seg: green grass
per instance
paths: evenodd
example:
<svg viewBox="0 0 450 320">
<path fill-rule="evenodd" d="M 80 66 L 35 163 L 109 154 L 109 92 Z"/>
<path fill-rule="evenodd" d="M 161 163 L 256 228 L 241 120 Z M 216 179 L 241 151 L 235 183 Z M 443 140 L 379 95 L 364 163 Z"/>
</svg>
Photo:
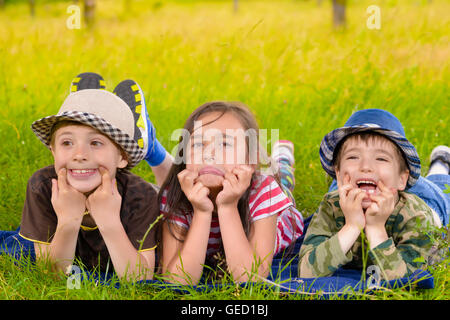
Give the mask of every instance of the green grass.
<svg viewBox="0 0 450 320">
<path fill-rule="evenodd" d="M 26 2 L 7 5 L 0 13 L 0 180 L 0 229 L 10 230 L 19 226 L 27 181 L 34 171 L 53 162 L 51 156 L 30 130 L 31 121 L 56 113 L 69 90 L 69 83 L 76 74 L 86 71 L 98 72 L 103 75 L 110 90 L 123 79 L 132 78 L 139 82 L 145 93 L 151 119 L 156 126 L 160 140 L 170 151 L 176 144 L 170 138 L 173 130 L 180 128 L 194 108 L 209 100 L 239 100 L 249 105 L 256 115 L 261 128 L 279 129 L 281 138 L 294 141 L 296 162 L 296 198 L 299 209 L 307 216 L 314 212 L 330 181 L 321 168 L 318 156 L 319 142 L 327 132 L 343 124 L 353 111 L 370 107 L 383 108 L 395 114 L 404 125 L 407 137 L 415 144 L 423 163 L 422 173 L 426 173 L 430 151 L 438 144 L 450 144 L 449 115 L 450 52 L 448 32 L 450 4 L 444 0 L 432 1 L 349 1 L 347 31 L 333 31 L 329 0 L 318 7 L 314 1 L 241 1 L 238 13 L 233 13 L 231 1 L 133 1 L 126 11 L 122 1 L 98 0 L 96 26 L 92 29 L 69 30 L 66 26 L 68 2 L 37 2 L 35 18 L 29 16 Z M 128 286 L 119 289 L 97 286 L 93 283 L 85 283 L 81 290 L 66 290 L 66 281 L 45 272 L 43 268 L 18 268 L 5 256 L 0 258 L 0 298 L 7 299 L 236 299 L 284 299 L 311 298 L 307 296 L 286 296 L 267 290 L 231 288 L 206 294 L 176 295 L 171 290 L 148 287 Z M 364 298 L 423 299 L 449 299 L 450 277 L 446 268 L 448 261 L 435 267 L 435 290 L 395 290 Z M 366 26 L 366 7 L 375 3 L 381 7 L 381 30 L 369 30 Z M 154 178 L 149 167 L 143 162 L 132 171 L 153 183 Z"/>
</svg>

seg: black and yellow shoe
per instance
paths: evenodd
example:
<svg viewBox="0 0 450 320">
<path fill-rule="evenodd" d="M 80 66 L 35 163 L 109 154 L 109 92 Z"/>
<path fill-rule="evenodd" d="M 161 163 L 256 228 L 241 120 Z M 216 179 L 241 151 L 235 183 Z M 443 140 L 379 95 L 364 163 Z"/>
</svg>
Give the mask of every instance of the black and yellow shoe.
<svg viewBox="0 0 450 320">
<path fill-rule="evenodd" d="M 145 100 L 143 92 L 137 83 L 133 80 L 128 79 L 121 82 L 116 86 L 113 92 L 115 94 L 127 103 L 133 113 L 135 124 L 135 134 L 134 139 L 146 155 L 148 151 L 149 139 L 153 140 L 154 136 L 154 130 L 153 126 L 149 127 L 148 117 Z"/>
<path fill-rule="evenodd" d="M 106 88 L 104 78 L 98 74 L 90 72 L 86 72 L 78 75 L 72 80 L 70 88 L 70 93 L 86 89 L 104 89 Z"/>
</svg>

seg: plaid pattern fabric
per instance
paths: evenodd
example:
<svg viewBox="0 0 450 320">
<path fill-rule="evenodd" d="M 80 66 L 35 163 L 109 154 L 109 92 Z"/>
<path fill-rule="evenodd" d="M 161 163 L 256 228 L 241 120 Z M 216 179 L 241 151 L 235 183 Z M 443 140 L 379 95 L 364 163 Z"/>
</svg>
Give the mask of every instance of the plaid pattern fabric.
<svg viewBox="0 0 450 320">
<path fill-rule="evenodd" d="M 128 156 L 128 164 L 127 168 L 130 169 L 139 163 L 143 159 L 145 155 L 142 150 L 138 145 L 136 141 L 126 133 L 110 124 L 102 118 L 90 113 L 77 111 L 67 111 L 58 115 L 54 115 L 42 118 L 32 123 L 31 128 L 38 138 L 48 147 L 50 147 L 51 133 L 52 127 L 58 122 L 64 120 L 70 120 L 79 122 L 95 128 L 109 137 L 125 150 Z"/>
<path fill-rule="evenodd" d="M 327 134 L 323 139 L 320 146 L 320 158 L 322 166 L 329 175 L 335 179 L 336 177 L 333 165 L 333 155 L 336 148 L 341 141 L 346 137 L 357 132 L 370 131 L 376 132 L 385 136 L 397 145 L 402 151 L 405 157 L 410 173 L 406 188 L 412 187 L 417 181 L 420 176 L 421 170 L 420 160 L 417 152 L 414 146 L 402 135 L 394 131 L 383 128 L 376 124 L 363 124 L 363 125 L 348 127 L 344 127 L 336 129 Z"/>
</svg>

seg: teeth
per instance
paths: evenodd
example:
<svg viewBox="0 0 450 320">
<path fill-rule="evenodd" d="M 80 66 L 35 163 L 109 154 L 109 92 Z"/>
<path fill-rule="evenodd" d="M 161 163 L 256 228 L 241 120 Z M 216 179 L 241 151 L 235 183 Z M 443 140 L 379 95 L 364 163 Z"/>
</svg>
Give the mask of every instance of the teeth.
<svg viewBox="0 0 450 320">
<path fill-rule="evenodd" d="M 93 169 L 73 169 L 71 170 L 75 173 L 82 174 L 86 173 L 90 173 L 94 171 Z"/>
<path fill-rule="evenodd" d="M 360 184 L 370 184 L 375 185 L 377 184 L 372 181 L 365 180 L 361 180 L 357 182 L 358 186 Z"/>
</svg>

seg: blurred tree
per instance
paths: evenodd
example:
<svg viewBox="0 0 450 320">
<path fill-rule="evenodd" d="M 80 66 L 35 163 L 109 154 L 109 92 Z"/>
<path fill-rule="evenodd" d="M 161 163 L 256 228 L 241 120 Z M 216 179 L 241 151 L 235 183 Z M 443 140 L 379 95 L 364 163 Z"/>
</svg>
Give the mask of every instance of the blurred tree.
<svg viewBox="0 0 450 320">
<path fill-rule="evenodd" d="M 93 26 L 95 18 L 95 0 L 84 0 L 84 17 L 86 25 L 89 27 Z"/>
<path fill-rule="evenodd" d="M 333 21 L 334 27 L 339 28 L 345 28 L 346 24 L 346 0 L 333 0 Z"/>
<path fill-rule="evenodd" d="M 28 3 L 29 1 L 30 14 L 33 18 L 35 15 L 35 0 L 29 0 Z"/>
<path fill-rule="evenodd" d="M 238 5 L 238 0 L 233 0 L 234 12 L 237 12 L 238 11 L 238 7 L 239 3 Z"/>
</svg>

